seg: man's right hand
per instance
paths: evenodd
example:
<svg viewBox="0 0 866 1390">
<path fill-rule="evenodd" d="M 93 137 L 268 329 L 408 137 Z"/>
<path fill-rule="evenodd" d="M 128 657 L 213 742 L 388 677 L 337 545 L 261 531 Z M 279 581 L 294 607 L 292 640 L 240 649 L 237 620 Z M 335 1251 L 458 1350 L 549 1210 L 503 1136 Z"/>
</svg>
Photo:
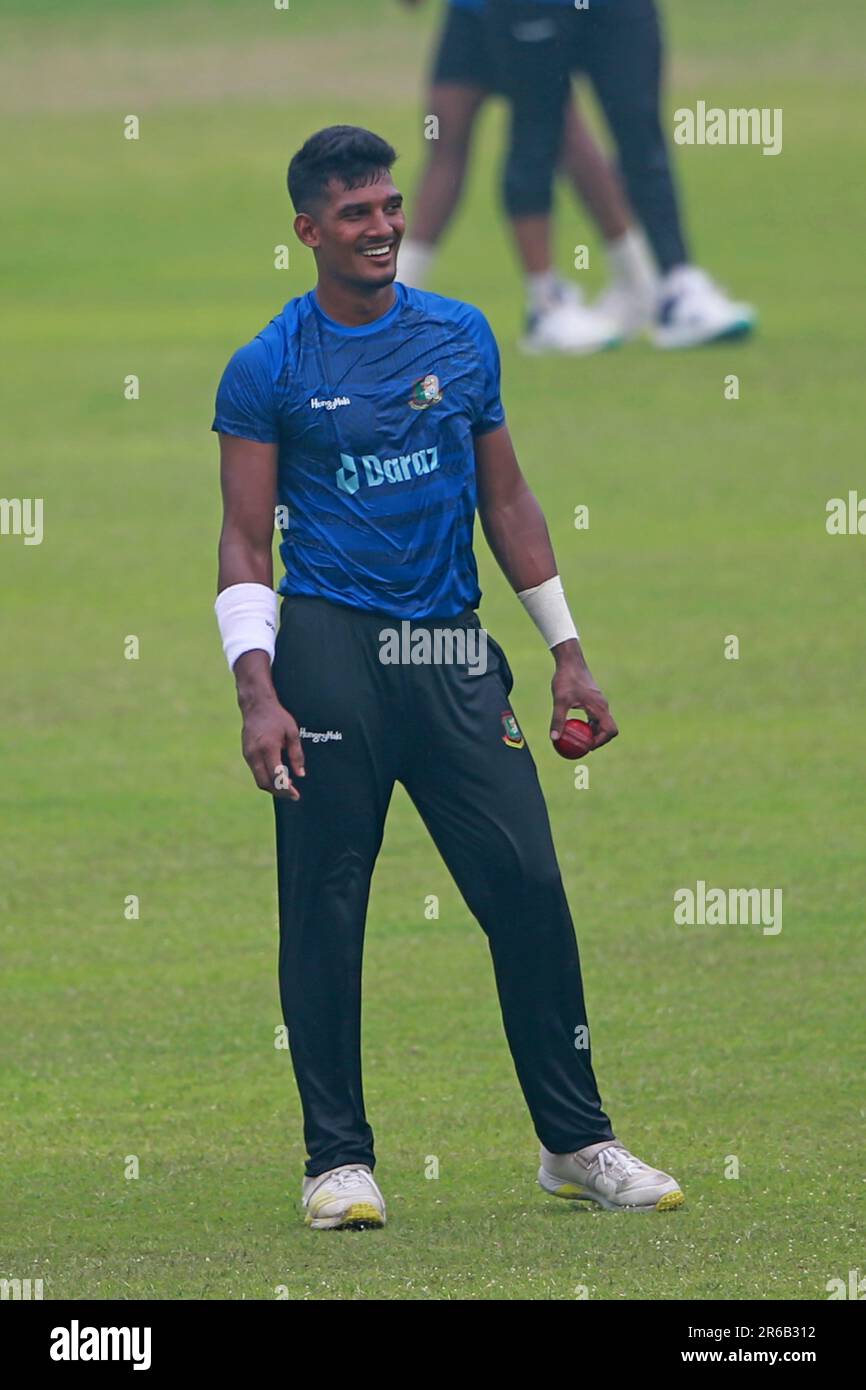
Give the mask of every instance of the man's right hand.
<svg viewBox="0 0 866 1390">
<path fill-rule="evenodd" d="M 305 775 L 303 750 L 297 724 L 293 717 L 279 702 L 271 678 L 271 662 L 265 651 L 253 650 L 242 655 L 235 664 L 234 670 L 237 683 L 238 702 L 243 718 L 242 748 L 244 756 L 259 788 L 273 795 L 297 801 L 301 795 L 292 781 L 292 775 L 300 779 Z M 288 767 L 284 761 L 288 754 Z"/>
<path fill-rule="evenodd" d="M 296 720 L 274 697 L 265 696 L 247 704 L 243 709 L 243 727 L 242 742 L 243 754 L 259 788 L 275 796 L 298 800 L 301 795 L 292 781 L 292 775 L 301 779 L 305 774 L 303 751 Z M 284 760 L 287 752 L 289 765 Z"/>
</svg>

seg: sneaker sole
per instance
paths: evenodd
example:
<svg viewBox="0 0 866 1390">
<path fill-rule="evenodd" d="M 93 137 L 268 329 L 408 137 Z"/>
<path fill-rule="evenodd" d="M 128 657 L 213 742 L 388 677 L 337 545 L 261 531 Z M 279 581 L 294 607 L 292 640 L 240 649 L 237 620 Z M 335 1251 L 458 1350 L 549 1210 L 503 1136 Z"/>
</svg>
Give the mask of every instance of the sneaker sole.
<svg viewBox="0 0 866 1390">
<path fill-rule="evenodd" d="M 385 1216 L 373 1203 L 359 1202 L 351 1205 L 345 1212 L 338 1216 L 323 1218 L 314 1218 L 307 1213 L 305 1223 L 313 1229 L 369 1229 L 383 1227 L 385 1223 Z"/>
<path fill-rule="evenodd" d="M 654 346 L 662 350 L 687 350 L 691 348 L 698 348 L 720 343 L 734 341 L 748 337 L 756 327 L 756 322 L 751 320 L 739 320 L 728 327 L 708 337 L 698 339 L 680 340 L 667 340 L 657 331 L 651 334 L 651 340 Z"/>
<path fill-rule="evenodd" d="M 548 1194 L 568 1200 L 593 1201 L 607 1210 L 632 1212 L 667 1211 L 675 1209 L 683 1205 L 685 1201 L 684 1193 L 678 1188 L 664 1194 L 654 1203 L 638 1204 L 624 1204 L 616 1203 L 598 1193 L 579 1185 L 562 1181 L 548 1174 L 540 1167 L 538 1174 L 538 1184 Z"/>
</svg>

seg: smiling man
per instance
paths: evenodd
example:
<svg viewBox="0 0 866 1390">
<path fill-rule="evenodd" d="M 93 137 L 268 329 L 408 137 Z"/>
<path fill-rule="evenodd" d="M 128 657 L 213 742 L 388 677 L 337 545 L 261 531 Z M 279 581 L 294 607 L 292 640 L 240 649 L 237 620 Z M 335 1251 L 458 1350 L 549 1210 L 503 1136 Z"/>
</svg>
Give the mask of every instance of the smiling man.
<svg viewBox="0 0 866 1390">
<path fill-rule="evenodd" d="M 499 352 L 484 314 L 468 304 L 394 283 L 405 214 L 390 172 L 397 155 L 387 142 L 360 127 L 334 126 L 314 134 L 291 161 L 288 177 L 297 237 L 315 256 L 317 287 L 290 302 L 254 339 L 234 354 L 219 385 L 213 429 L 219 432 L 224 509 L 216 611 L 243 718 L 243 749 L 258 786 L 275 798 L 280 923 L 279 983 L 308 1151 L 302 1193 L 307 1223 L 316 1229 L 385 1224 L 385 1202 L 374 1177 L 373 1135 L 365 1114 L 360 1057 L 361 961 L 370 881 L 395 780 L 404 785 L 489 942 L 507 1040 L 542 1150 L 538 1181 L 546 1191 L 615 1208 L 667 1210 L 684 1200 L 674 1179 L 641 1163 L 615 1138 L 593 1075 L 578 951 L 536 769 L 509 700 L 513 679 L 503 650 L 488 633 L 484 669 L 463 662 L 382 661 L 382 634 L 407 621 L 412 631 L 479 629 L 480 592 L 472 546 L 476 508 L 493 553 L 554 654 L 552 738 L 558 737 L 572 707 L 586 710 L 599 748 L 618 733 L 607 704 L 586 666 L 563 593 L 543 515 L 519 470 L 499 397 Z M 271 551 L 275 503 L 286 509 L 278 634 Z"/>
</svg>

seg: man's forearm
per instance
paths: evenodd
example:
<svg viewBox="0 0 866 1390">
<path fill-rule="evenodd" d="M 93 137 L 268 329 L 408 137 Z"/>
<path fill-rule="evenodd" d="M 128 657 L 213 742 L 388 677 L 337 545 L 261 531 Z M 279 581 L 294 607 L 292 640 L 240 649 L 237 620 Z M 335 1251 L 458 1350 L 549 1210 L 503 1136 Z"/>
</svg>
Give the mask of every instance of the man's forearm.
<svg viewBox="0 0 866 1390">
<path fill-rule="evenodd" d="M 259 584 L 273 590 L 273 564 L 271 548 L 253 544 L 240 533 L 227 533 L 224 529 L 219 546 L 218 594 L 237 584 Z M 257 648 L 243 653 L 234 664 L 233 671 L 236 683 L 238 704 L 243 713 L 257 706 L 277 699 L 271 674 L 271 662 L 268 652 Z"/>
<path fill-rule="evenodd" d="M 499 566 L 517 593 L 534 588 L 555 577 L 558 571 L 546 521 L 540 506 L 530 489 L 524 486 L 514 497 L 481 515 L 483 530 Z M 576 635 L 556 644 L 550 648 L 557 663 L 565 659 L 573 659 L 585 664 L 579 641 Z"/>
<path fill-rule="evenodd" d="M 495 507 L 479 513 L 485 536 L 498 564 L 516 592 L 537 586 L 557 573 L 556 563 L 544 514 L 533 493 L 525 485 L 506 501 L 498 501 Z"/>
<path fill-rule="evenodd" d="M 557 567 L 546 523 L 541 508 L 525 484 L 506 499 L 501 498 L 481 514 L 482 527 L 494 556 L 516 592 L 525 596 L 526 589 L 534 589 L 557 577 Z M 618 730 L 604 697 L 588 668 L 578 639 L 575 635 L 550 646 L 556 665 L 552 683 L 554 703 L 550 734 L 553 740 L 560 738 L 571 708 L 581 708 L 586 711 L 597 748 L 617 736 Z M 563 595 L 559 594 L 552 612 L 532 615 L 540 628 L 574 629 Z"/>
<path fill-rule="evenodd" d="M 236 682 L 237 699 L 240 710 L 243 714 L 277 699 L 271 672 L 271 662 L 267 652 L 256 649 L 244 653 L 235 664 L 233 669 Z"/>
<path fill-rule="evenodd" d="M 266 547 L 252 542 L 239 531 L 228 531 L 224 528 L 220 538 L 218 556 L 219 565 L 217 592 L 221 592 L 226 588 L 238 583 L 260 583 L 273 589 L 273 559 L 270 544 Z"/>
</svg>

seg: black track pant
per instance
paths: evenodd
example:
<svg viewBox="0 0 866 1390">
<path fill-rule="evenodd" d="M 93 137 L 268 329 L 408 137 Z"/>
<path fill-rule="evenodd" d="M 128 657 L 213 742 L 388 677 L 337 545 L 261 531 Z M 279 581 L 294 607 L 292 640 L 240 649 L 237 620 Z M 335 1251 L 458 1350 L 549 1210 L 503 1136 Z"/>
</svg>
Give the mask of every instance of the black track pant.
<svg viewBox="0 0 866 1390">
<path fill-rule="evenodd" d="M 537 1134 L 550 1150 L 563 1153 L 614 1136 L 593 1076 L 578 951 L 534 763 L 512 714 L 508 697 L 513 679 L 502 649 L 488 636 L 486 672 L 470 646 L 462 664 L 382 664 L 382 632 L 401 629 L 399 621 L 314 598 L 284 598 L 273 671 L 277 695 L 301 727 L 307 777 L 298 779 L 301 801 L 275 799 L 280 917 L 279 981 L 284 1018 L 303 1109 L 308 1176 L 351 1162 L 374 1165 L 373 1135 L 364 1110 L 360 1048 L 362 949 L 370 883 L 395 779 L 404 784 L 469 906 L 488 937 L 507 1039 Z M 410 635 L 421 629 L 480 630 L 478 616 L 471 609 L 458 618 L 411 624 Z"/>
<path fill-rule="evenodd" d="M 507 94 L 511 115 L 509 146 L 503 172 L 503 201 L 511 217 L 548 213 L 552 203 L 552 184 L 561 144 L 565 103 L 570 95 L 571 73 L 581 71 L 589 76 L 617 146 L 621 171 L 633 209 L 644 228 L 662 272 L 688 260 L 674 182 L 661 123 L 662 38 L 655 0 L 605 0 L 584 10 L 523 0 L 489 0 L 486 16 L 490 48 L 500 88 Z"/>
</svg>

